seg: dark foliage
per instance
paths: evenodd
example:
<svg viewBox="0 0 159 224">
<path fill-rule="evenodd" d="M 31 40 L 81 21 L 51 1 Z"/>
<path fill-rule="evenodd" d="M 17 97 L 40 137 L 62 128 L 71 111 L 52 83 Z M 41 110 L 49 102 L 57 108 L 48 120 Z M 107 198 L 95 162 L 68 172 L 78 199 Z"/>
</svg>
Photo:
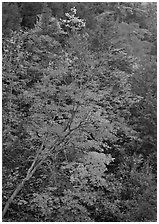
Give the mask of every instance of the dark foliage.
<svg viewBox="0 0 159 224">
<path fill-rule="evenodd" d="M 156 221 L 157 211 L 156 193 L 157 189 L 156 181 L 157 151 L 157 83 L 156 79 L 157 69 L 156 62 L 157 57 L 155 48 L 157 44 L 156 19 L 156 3 L 117 3 L 95 2 L 85 3 L 61 2 L 36 3 L 22 2 L 20 3 L 3 3 L 3 59 L 2 63 L 3 101 L 3 212 L 3 221 L 12 222 L 136 222 L 151 222 Z"/>
</svg>

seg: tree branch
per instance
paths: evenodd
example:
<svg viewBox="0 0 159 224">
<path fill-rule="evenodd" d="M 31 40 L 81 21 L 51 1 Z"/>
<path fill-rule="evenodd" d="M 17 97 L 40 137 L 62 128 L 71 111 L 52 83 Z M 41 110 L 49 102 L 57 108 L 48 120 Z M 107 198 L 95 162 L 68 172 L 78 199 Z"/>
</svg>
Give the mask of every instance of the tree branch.
<svg viewBox="0 0 159 224">
<path fill-rule="evenodd" d="M 35 167 L 35 163 L 38 161 L 40 152 L 41 152 L 45 144 L 47 136 L 47 134 L 46 134 L 42 143 L 41 146 L 37 152 L 37 153 L 32 164 L 28 170 L 26 177 L 22 180 L 20 184 L 19 183 L 15 190 L 6 203 L 2 213 L 2 218 L 4 217 L 10 205 L 13 201 L 14 199 L 23 187 L 26 181 L 28 181 L 32 176 L 37 169 L 43 162 L 45 160 L 41 160 Z"/>
</svg>

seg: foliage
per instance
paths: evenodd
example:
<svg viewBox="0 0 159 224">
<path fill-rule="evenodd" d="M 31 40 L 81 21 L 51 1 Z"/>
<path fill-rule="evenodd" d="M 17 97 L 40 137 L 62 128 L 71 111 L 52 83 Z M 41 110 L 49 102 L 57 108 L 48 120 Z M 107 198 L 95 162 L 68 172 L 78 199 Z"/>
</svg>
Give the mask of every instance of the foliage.
<svg viewBox="0 0 159 224">
<path fill-rule="evenodd" d="M 95 25 L 91 30 L 87 25 L 88 17 L 81 19 L 74 5 L 61 3 L 62 8 L 60 13 L 59 3 L 43 3 L 41 12 L 38 16 L 38 20 L 31 29 L 11 32 L 9 37 L 3 38 L 3 208 L 4 221 L 51 221 L 60 222 L 99 221 L 103 222 L 138 221 L 156 221 L 156 56 L 151 52 L 155 42 L 152 38 L 152 32 L 146 20 L 142 21 L 148 26 L 140 27 L 138 20 L 126 22 L 129 13 L 142 13 L 140 4 L 91 3 L 86 4 L 92 17 L 94 17 Z M 84 8 L 83 3 L 77 3 L 77 9 Z M 59 19 L 54 17 L 57 8 L 58 15 L 64 15 Z M 21 3 L 23 9 L 31 6 Z M 36 8 L 41 6 L 31 2 Z M 140 20 L 145 19 L 142 14 Z M 35 18 L 36 13 L 31 12 Z"/>
<path fill-rule="evenodd" d="M 2 26 L 3 34 L 9 34 L 12 29 L 14 31 L 19 29 L 20 27 L 21 18 L 20 20 L 20 14 L 18 10 L 18 7 L 16 1 L 15 3 L 11 2 L 9 3 L 5 2 L 7 3 L 2 3 Z"/>
<path fill-rule="evenodd" d="M 66 20 L 61 20 L 61 22 L 64 28 L 68 28 L 73 31 L 78 31 L 85 27 L 85 23 L 84 20 L 80 19 L 76 16 L 76 9 L 74 6 L 72 9 L 71 7 L 71 11 L 72 12 L 68 13 L 65 14 L 67 18 Z"/>
</svg>

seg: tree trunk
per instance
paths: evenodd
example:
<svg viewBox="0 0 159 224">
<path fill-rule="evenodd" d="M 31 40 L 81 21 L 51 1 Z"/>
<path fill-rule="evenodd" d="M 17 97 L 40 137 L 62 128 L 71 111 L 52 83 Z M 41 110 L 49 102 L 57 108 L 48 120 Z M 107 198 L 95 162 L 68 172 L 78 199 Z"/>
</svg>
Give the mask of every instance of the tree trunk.
<svg viewBox="0 0 159 224">
<path fill-rule="evenodd" d="M 28 171 L 26 176 L 19 185 L 18 185 L 13 193 L 6 203 L 2 213 L 2 218 L 4 217 L 11 203 L 12 203 L 14 199 L 23 187 L 26 181 L 28 181 L 30 179 L 37 169 L 43 162 L 45 158 L 43 158 L 35 167 L 35 164 L 38 160 L 39 154 L 40 154 L 42 150 L 46 140 L 47 134 L 46 134 L 40 148 L 37 153 L 31 166 Z"/>
<path fill-rule="evenodd" d="M 26 181 L 28 181 L 32 176 L 40 165 L 42 164 L 44 160 L 42 160 L 31 170 L 30 168 L 29 170 L 27 174 L 27 175 L 17 187 L 11 196 L 6 203 L 2 213 L 2 218 L 4 217 L 10 205 L 13 201 L 14 199 L 23 187 Z"/>
<path fill-rule="evenodd" d="M 4 217 L 10 205 L 16 196 L 20 191 L 23 187 L 25 183 L 27 180 L 26 178 L 24 179 L 23 180 L 17 187 L 11 196 L 6 203 L 2 213 L 2 219 Z"/>
</svg>

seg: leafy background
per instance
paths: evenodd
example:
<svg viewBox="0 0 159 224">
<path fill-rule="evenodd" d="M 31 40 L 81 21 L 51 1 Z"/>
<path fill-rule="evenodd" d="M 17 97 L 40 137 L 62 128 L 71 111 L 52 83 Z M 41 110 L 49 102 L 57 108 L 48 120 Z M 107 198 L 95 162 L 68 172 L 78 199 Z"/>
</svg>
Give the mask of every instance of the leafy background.
<svg viewBox="0 0 159 224">
<path fill-rule="evenodd" d="M 103 2 L 76 3 L 70 2 L 29 3 L 6 2 L 2 4 L 3 13 L 2 18 L 3 32 L 2 50 L 3 56 L 2 67 L 3 99 L 3 221 L 30 222 L 50 221 L 55 222 L 100 222 L 147 222 L 156 221 L 157 211 L 156 204 L 156 177 L 157 155 L 156 151 L 157 139 L 157 88 L 156 84 L 157 56 L 157 23 L 156 19 L 157 7 L 156 3 L 122 3 Z"/>
</svg>

